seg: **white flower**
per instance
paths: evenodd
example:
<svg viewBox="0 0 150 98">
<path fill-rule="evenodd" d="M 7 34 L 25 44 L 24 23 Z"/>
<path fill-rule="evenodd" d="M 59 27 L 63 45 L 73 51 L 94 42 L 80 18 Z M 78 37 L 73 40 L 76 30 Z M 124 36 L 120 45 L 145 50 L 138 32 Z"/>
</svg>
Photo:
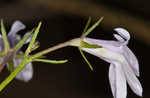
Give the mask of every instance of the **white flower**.
<svg viewBox="0 0 150 98">
<path fill-rule="evenodd" d="M 11 48 L 12 48 L 19 42 L 20 38 L 19 34 L 18 36 L 17 33 L 18 32 L 21 30 L 25 29 L 25 25 L 21 22 L 19 21 L 15 21 L 11 28 L 10 33 L 9 31 L 7 38 L 8 36 L 8 40 Z M 33 73 L 32 63 L 29 63 L 16 77 L 16 79 L 22 80 L 26 82 L 27 82 L 32 79 Z M 13 60 L 14 64 L 14 68 L 15 68 L 21 63 L 22 59 L 15 59 Z M 0 36 L 0 51 L 2 51 L 4 47 L 3 41 L 1 35 Z M 30 36 L 26 42 L 26 43 L 30 43 L 29 42 L 31 38 Z M 23 52 L 21 51 L 19 51 L 18 54 L 23 54 Z M 2 58 L 0 58 L 0 61 L 2 61 Z"/>
<path fill-rule="evenodd" d="M 102 40 L 89 38 L 85 38 L 84 37 L 83 42 L 89 43 L 88 44 L 100 46 L 99 48 L 86 48 L 83 45 L 82 50 L 83 50 L 104 60 L 110 63 L 109 72 L 109 79 L 112 92 L 114 98 L 126 98 L 127 94 L 127 83 L 128 83 L 133 92 L 139 96 L 142 96 L 142 87 L 137 77 L 135 76 L 139 76 L 139 66 L 138 61 L 136 57 L 132 52 L 127 46 L 128 43 L 130 39 L 130 35 L 129 35 L 128 31 L 122 28 L 115 28 L 114 30 L 119 34 L 114 34 L 114 36 L 117 40 L 118 41 L 114 41 Z M 80 39 L 76 39 L 77 43 L 73 42 L 72 45 L 75 46 L 80 46 L 76 44 L 79 44 L 80 43 Z"/>
</svg>

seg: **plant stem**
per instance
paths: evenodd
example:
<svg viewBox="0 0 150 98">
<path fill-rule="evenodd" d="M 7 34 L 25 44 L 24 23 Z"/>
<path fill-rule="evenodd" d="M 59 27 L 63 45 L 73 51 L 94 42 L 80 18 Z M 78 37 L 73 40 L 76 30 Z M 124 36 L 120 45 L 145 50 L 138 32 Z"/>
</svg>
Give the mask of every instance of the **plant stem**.
<svg viewBox="0 0 150 98">
<path fill-rule="evenodd" d="M 63 48 L 67 46 L 69 46 L 73 43 L 71 42 L 75 42 L 73 41 L 77 39 L 73 39 L 68 41 L 67 41 L 54 46 L 40 52 L 39 52 L 32 56 L 32 59 L 37 58 L 46 54 L 50 52 L 54 51 L 58 49 Z"/>
<path fill-rule="evenodd" d="M 17 68 L 4 80 L 0 85 L 0 91 L 2 91 L 5 87 L 6 86 L 13 80 L 16 76 L 25 66 L 26 65 L 27 65 L 29 61 L 28 60 L 26 57 Z"/>
</svg>

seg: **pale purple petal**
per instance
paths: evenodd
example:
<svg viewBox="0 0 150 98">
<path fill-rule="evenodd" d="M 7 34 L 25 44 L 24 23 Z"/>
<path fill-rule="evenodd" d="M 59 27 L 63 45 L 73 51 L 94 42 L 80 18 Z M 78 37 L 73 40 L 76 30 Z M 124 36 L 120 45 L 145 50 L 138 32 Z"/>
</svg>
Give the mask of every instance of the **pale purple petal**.
<svg viewBox="0 0 150 98">
<path fill-rule="evenodd" d="M 126 78 L 127 81 L 129 85 L 133 92 L 139 96 L 143 96 L 142 95 L 143 90 L 139 80 L 138 79 L 129 65 L 128 62 L 124 61 L 123 63 L 122 61 L 122 67 L 124 71 Z"/>
<path fill-rule="evenodd" d="M 116 80 L 115 82 L 116 78 L 115 67 L 113 64 L 110 64 L 109 69 L 109 81 L 112 93 L 115 98 L 116 93 L 115 95 L 116 85 Z"/>
<path fill-rule="evenodd" d="M 122 56 L 118 53 L 112 52 L 114 51 L 109 51 L 108 49 L 102 48 L 93 48 L 95 49 L 91 48 L 82 48 L 82 50 L 93 55 L 98 57 L 110 63 L 111 63 L 115 61 L 115 62 L 119 62 L 122 61 Z"/>
<path fill-rule="evenodd" d="M 126 79 L 124 73 L 120 64 L 118 63 L 114 64 L 111 64 L 109 70 L 109 79 L 111 87 L 111 88 L 114 98 L 126 98 L 127 94 L 127 90 Z"/>
<path fill-rule="evenodd" d="M 26 40 L 25 44 L 29 43 L 33 35 L 32 35 Z"/>
<path fill-rule="evenodd" d="M 110 51 L 122 53 L 123 51 L 121 49 L 122 43 L 121 43 L 117 41 L 109 41 L 96 39 L 88 38 L 84 38 L 84 40 L 83 41 L 89 44 L 92 44 L 100 46 L 103 48 L 110 50 Z"/>
<path fill-rule="evenodd" d="M 120 35 L 122 35 L 120 36 L 127 40 L 130 40 L 130 35 L 128 31 L 126 29 L 122 28 L 115 28 L 114 30 Z"/>
<path fill-rule="evenodd" d="M 30 64 L 26 65 L 26 67 L 24 67 L 24 68 L 16 77 L 16 79 L 21 80 L 25 82 L 27 82 L 32 79 L 33 73 L 32 63 L 28 63 Z M 22 59 L 18 59 L 14 60 L 14 68 L 16 68 L 22 61 Z"/>
<path fill-rule="evenodd" d="M 123 42 L 125 41 L 121 36 L 117 34 L 113 34 L 113 35 L 118 41 Z"/>
<path fill-rule="evenodd" d="M 134 72 L 138 77 L 139 75 L 139 65 L 138 61 L 136 57 L 130 49 L 126 46 L 123 47 L 124 51 L 124 55 L 131 67 Z"/>
<path fill-rule="evenodd" d="M 15 21 L 13 24 L 9 33 L 8 36 L 15 36 L 18 31 L 25 29 L 26 26 L 20 21 Z"/>
<path fill-rule="evenodd" d="M 103 40 L 90 38 L 86 37 L 86 39 L 85 37 L 83 41 L 89 43 L 90 44 L 94 44 L 100 46 L 109 46 L 107 45 L 111 46 L 109 45 L 113 46 L 112 45 L 116 47 L 117 47 L 121 46 L 120 42 L 109 40 Z"/>
</svg>

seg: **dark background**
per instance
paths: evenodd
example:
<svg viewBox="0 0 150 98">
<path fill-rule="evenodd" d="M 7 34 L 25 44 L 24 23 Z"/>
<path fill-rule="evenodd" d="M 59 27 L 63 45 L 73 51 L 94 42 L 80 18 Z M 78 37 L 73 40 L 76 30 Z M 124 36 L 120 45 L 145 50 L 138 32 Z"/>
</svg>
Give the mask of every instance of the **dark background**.
<svg viewBox="0 0 150 98">
<path fill-rule="evenodd" d="M 143 87 L 143 98 L 150 98 L 149 90 L 150 91 L 149 69 L 150 69 L 149 64 L 150 36 L 150 27 L 149 23 L 150 11 L 149 1 L 143 0 L 91 0 L 27 0 L 0 0 L 0 18 L 3 19 L 8 32 L 14 20 L 21 20 L 27 27 L 26 31 L 31 29 L 37 25 L 40 20 L 43 23 L 39 34 L 38 39 L 40 43 L 40 48 L 36 51 L 39 51 L 55 45 L 57 44 L 80 36 L 82 31 L 89 16 L 92 16 L 93 23 L 102 16 L 104 16 L 104 21 L 88 36 L 95 38 L 110 40 L 114 40 L 112 34 L 114 33 L 113 28 L 116 27 L 123 27 L 128 29 L 131 34 L 131 39 L 129 45 L 130 49 L 135 53 L 139 61 L 140 67 L 140 80 Z M 109 85 L 108 74 L 109 63 L 103 61 L 98 58 L 91 55 L 87 54 L 86 55 L 88 59 L 94 67 L 94 71 L 91 71 L 88 66 L 84 61 L 81 56 L 77 48 L 70 47 L 66 47 L 66 48 L 58 50 L 47 55 L 47 58 L 60 60 L 63 59 L 68 59 L 70 62 L 63 64 L 59 64 L 33 63 L 34 70 L 34 74 L 33 78 L 29 83 L 25 83 L 17 80 L 13 80 L 0 94 L 1 98 L 38 98 L 44 97 L 45 98 L 55 97 L 58 98 L 113 98 Z M 140 98 L 133 93 L 128 86 L 128 98 Z M 0 82 L 9 74 L 6 68 L 1 74 Z"/>
</svg>

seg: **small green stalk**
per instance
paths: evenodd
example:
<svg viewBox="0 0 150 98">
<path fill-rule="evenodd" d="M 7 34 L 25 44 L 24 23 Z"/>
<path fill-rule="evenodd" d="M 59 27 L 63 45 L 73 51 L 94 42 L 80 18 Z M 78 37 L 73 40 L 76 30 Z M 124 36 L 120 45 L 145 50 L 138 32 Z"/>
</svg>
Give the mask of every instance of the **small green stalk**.
<svg viewBox="0 0 150 98">
<path fill-rule="evenodd" d="M 44 62 L 45 63 L 58 64 L 66 63 L 68 60 L 53 60 L 41 59 L 34 59 L 31 61 Z"/>
</svg>

